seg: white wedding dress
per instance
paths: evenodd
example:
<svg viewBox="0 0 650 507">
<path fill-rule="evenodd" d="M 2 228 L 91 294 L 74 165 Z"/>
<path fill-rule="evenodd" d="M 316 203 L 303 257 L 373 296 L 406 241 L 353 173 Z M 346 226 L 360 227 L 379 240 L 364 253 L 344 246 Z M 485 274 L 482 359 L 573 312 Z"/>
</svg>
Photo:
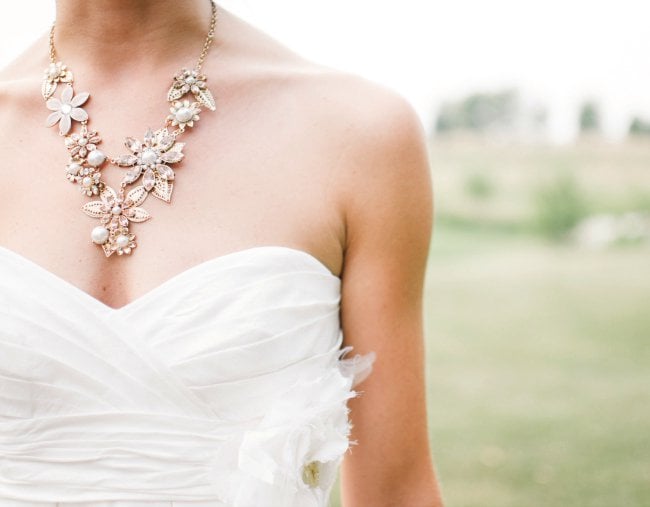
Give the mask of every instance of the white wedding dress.
<svg viewBox="0 0 650 507">
<path fill-rule="evenodd" d="M 122 308 L 114 309 L 12 250 L 0 246 L 0 507 L 326 507 L 342 456 L 351 448 L 348 399 L 363 393 L 354 389 L 371 371 L 376 353 L 344 357 L 353 347 L 343 347 L 339 315 L 341 281 L 321 261 L 304 251 L 284 246 L 258 246 L 210 259 L 179 274 Z"/>
</svg>

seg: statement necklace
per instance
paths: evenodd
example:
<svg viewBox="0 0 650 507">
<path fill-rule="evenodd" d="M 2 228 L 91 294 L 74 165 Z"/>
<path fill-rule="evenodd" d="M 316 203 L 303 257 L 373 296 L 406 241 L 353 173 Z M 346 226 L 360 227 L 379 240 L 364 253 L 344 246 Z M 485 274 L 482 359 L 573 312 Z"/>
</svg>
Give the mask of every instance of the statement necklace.
<svg viewBox="0 0 650 507">
<path fill-rule="evenodd" d="M 91 241 L 101 247 L 107 258 L 115 252 L 119 255 L 130 254 L 136 246 L 135 235 L 130 230 L 130 222 L 143 222 L 151 218 L 150 214 L 140 206 L 150 194 L 167 203 L 171 201 L 175 172 L 169 165 L 180 162 L 184 157 L 183 148 L 185 143 L 177 142 L 177 138 L 198 121 L 202 105 L 213 112 L 216 108 L 214 99 L 206 84 L 206 78 L 201 72 L 201 68 L 212 42 L 217 18 L 216 4 L 211 0 L 212 12 L 209 31 L 197 64 L 190 70 L 184 68 L 175 76 L 167 94 L 167 101 L 171 103 L 170 112 L 162 128 L 155 131 L 149 128 L 141 141 L 132 137 L 127 137 L 124 144 L 130 153 L 113 158 L 108 157 L 96 146 L 102 141 L 96 130 L 90 130 L 88 113 L 81 107 L 91 95 L 85 92 L 75 94 L 73 87 L 73 74 L 62 61 L 57 61 L 54 43 L 54 23 L 49 36 L 50 64 L 46 70 L 42 86 L 42 95 L 51 113 L 46 120 L 46 127 L 52 127 L 58 123 L 59 133 L 64 139 L 70 158 L 65 170 L 66 179 L 78 186 L 84 196 L 98 196 L 99 200 L 88 201 L 81 209 L 86 215 L 99 220 L 100 224 L 93 228 L 91 234 Z M 100 169 L 108 163 L 127 169 L 118 189 L 114 190 L 102 180 Z M 59 83 L 65 84 L 59 99 L 52 97 Z M 79 133 L 70 133 L 74 121 L 81 124 Z M 142 175 L 141 183 L 126 193 L 126 186 L 136 184 Z M 188 93 L 194 96 L 194 101 L 183 99 Z"/>
</svg>

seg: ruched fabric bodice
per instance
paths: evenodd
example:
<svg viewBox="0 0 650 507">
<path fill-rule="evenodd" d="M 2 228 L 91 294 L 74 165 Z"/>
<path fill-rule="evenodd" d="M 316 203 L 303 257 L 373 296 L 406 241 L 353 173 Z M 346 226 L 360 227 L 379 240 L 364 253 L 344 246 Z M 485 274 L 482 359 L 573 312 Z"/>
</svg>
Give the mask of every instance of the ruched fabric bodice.
<svg viewBox="0 0 650 507">
<path fill-rule="evenodd" d="M 348 400 L 363 393 L 355 387 L 371 372 L 375 352 L 348 357 L 352 347 L 344 347 L 339 315 L 341 280 L 316 258 L 304 251 L 283 246 L 259 246 L 214 258 L 184 271 L 122 308 L 114 309 L 12 250 L 0 246 L 0 507 L 325 507 L 341 461 L 352 445 Z"/>
</svg>

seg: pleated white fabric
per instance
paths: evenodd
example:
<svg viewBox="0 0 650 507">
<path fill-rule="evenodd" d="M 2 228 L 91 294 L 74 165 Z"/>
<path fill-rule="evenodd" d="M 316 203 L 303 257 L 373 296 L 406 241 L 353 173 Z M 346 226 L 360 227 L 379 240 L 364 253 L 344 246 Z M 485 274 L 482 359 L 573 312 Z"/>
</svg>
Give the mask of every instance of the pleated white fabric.
<svg viewBox="0 0 650 507">
<path fill-rule="evenodd" d="M 190 268 L 120 309 L 112 308 L 12 250 L 0 246 L 0 507 L 326 507 L 341 459 L 351 447 L 348 400 L 363 393 L 355 388 L 371 372 L 376 353 L 346 357 L 352 346 L 344 347 L 339 315 L 341 281 L 323 263 L 305 251 L 283 246 L 259 246 L 217 257 Z"/>
</svg>

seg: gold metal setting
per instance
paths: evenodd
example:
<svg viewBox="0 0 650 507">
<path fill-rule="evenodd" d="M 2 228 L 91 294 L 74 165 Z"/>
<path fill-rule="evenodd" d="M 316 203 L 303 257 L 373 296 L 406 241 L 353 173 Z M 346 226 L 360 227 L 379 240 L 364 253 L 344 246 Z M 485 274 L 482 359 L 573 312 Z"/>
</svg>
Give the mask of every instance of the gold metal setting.
<svg viewBox="0 0 650 507">
<path fill-rule="evenodd" d="M 209 28 L 201 53 L 193 69 L 182 68 L 174 77 L 167 94 L 170 108 L 163 127 L 155 131 L 149 128 L 141 141 L 132 137 L 126 137 L 125 144 L 130 153 L 116 157 L 107 157 L 96 145 L 102 141 L 96 130 L 88 128 L 89 116 L 85 109 L 85 104 L 90 95 L 88 92 L 76 93 L 73 87 L 73 73 L 62 61 L 58 60 L 54 42 L 55 23 L 52 24 L 49 36 L 49 53 L 50 65 L 45 69 L 41 93 L 50 112 L 45 123 L 48 128 L 58 124 L 59 135 L 63 136 L 70 158 L 65 169 L 65 178 L 79 186 L 82 194 L 100 199 L 88 202 L 80 208 L 85 214 L 98 220 L 100 224 L 92 229 L 91 240 L 102 249 L 106 256 L 130 254 L 137 245 L 134 234 L 129 229 L 131 223 L 148 221 L 152 216 L 141 206 L 150 193 L 168 204 L 171 200 L 175 172 L 169 165 L 181 162 L 185 155 L 182 151 L 185 144 L 176 140 L 189 128 L 193 128 L 200 117 L 202 106 L 212 111 L 216 110 L 216 101 L 207 86 L 207 79 L 201 70 L 213 41 L 217 19 L 217 8 L 214 1 L 210 0 L 211 16 Z M 116 191 L 101 179 L 101 169 L 106 163 L 127 169 Z M 127 192 L 125 186 L 137 183 L 142 176 L 141 184 Z M 60 84 L 65 86 L 57 99 L 54 95 Z M 72 132 L 76 123 L 82 124 L 79 134 Z M 183 99 L 188 93 L 194 96 L 194 101 Z"/>
</svg>

